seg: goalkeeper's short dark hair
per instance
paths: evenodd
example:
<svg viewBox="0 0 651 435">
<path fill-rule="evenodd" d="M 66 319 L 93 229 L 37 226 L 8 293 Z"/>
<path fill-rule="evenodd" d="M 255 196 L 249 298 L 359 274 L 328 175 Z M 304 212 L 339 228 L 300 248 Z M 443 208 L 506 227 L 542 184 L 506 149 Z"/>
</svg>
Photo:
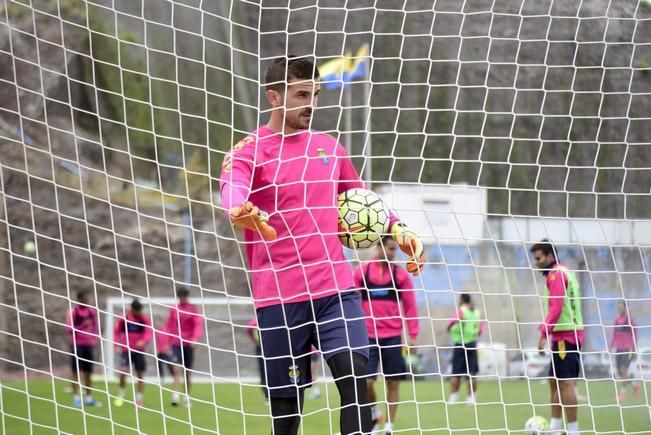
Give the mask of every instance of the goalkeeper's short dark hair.
<svg viewBox="0 0 651 435">
<path fill-rule="evenodd" d="M 264 79 L 266 90 L 275 90 L 279 92 L 284 92 L 288 83 L 292 80 L 306 80 L 317 79 L 320 77 L 319 72 L 314 63 L 311 57 L 297 57 L 293 55 L 279 57 L 273 60 L 271 64 L 267 67 Z"/>
<path fill-rule="evenodd" d="M 465 304 L 469 304 L 472 302 L 471 295 L 467 293 L 463 293 L 460 297 L 461 302 Z"/>
<path fill-rule="evenodd" d="M 530 252 L 534 253 L 538 251 L 542 251 L 543 255 L 553 254 L 553 258 L 557 258 L 557 252 L 555 247 L 551 241 L 545 238 L 531 247 Z"/>
</svg>

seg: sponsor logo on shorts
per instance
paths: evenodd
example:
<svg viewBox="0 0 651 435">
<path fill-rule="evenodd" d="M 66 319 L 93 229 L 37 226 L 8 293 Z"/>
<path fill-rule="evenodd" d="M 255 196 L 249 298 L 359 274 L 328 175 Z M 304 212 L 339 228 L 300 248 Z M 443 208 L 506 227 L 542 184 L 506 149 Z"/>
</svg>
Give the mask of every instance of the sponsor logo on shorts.
<svg viewBox="0 0 651 435">
<path fill-rule="evenodd" d="M 558 344 L 559 357 L 562 361 L 563 360 L 566 358 L 566 348 L 564 339 L 557 342 L 559 343 Z"/>
</svg>

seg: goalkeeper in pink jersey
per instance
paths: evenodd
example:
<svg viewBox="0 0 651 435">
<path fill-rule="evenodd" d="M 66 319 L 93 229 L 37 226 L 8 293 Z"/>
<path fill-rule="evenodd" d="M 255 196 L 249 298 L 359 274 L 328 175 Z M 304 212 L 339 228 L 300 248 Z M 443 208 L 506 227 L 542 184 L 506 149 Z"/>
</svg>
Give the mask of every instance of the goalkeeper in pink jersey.
<svg viewBox="0 0 651 435">
<path fill-rule="evenodd" d="M 377 376 L 381 371 L 386 383 L 389 418 L 384 427 L 384 433 L 388 435 L 392 433 L 398 409 L 400 381 L 407 373 L 407 367 L 403 354 L 403 323 L 407 323 L 408 340 L 407 345 L 410 350 L 414 347 L 419 331 L 418 310 L 412 280 L 404 269 L 393 264 L 398 246 L 390 236 L 385 236 L 377 247 L 377 255 L 372 261 L 361 266 L 354 271 L 355 286 L 362 289 L 362 307 L 366 315 L 366 325 L 369 336 L 370 344 L 367 381 L 369 403 L 377 403 L 374 387 Z M 382 418 L 377 406 L 373 406 L 372 415 L 376 427 L 380 425 Z"/>
<path fill-rule="evenodd" d="M 321 351 L 333 374 L 341 399 L 341 435 L 372 431 L 371 411 L 367 404 L 366 376 L 368 353 L 368 338 L 359 293 L 355 288 L 352 272 L 339 241 L 337 196 L 341 192 L 364 185 L 342 146 L 330 135 L 309 130 L 320 89 L 318 70 L 310 59 L 290 57 L 276 58 L 265 72 L 266 97 L 272 108 L 270 120 L 236 144 L 224 158 L 220 183 L 222 204 L 233 224 L 244 229 L 244 240 L 266 367 L 274 435 L 296 434 L 299 428 L 305 388 L 311 384 L 310 357 L 312 344 Z M 409 257 L 407 267 L 415 275 L 424 267 L 424 247 L 416 235 L 393 215 L 390 222 L 392 234 Z"/>
<path fill-rule="evenodd" d="M 141 407 L 143 404 L 144 380 L 144 374 L 146 370 L 145 350 L 149 344 L 153 335 L 151 318 L 143 313 L 143 307 L 141 303 L 138 299 L 133 299 L 130 309 L 123 318 L 120 318 L 117 322 L 114 329 L 114 340 L 116 344 L 116 348 L 121 352 L 121 366 L 119 378 L 119 386 L 118 397 L 114 402 L 114 406 L 121 407 L 124 403 L 126 380 L 126 374 L 132 370 L 135 371 L 137 382 L 135 400 L 136 406 Z"/>
</svg>

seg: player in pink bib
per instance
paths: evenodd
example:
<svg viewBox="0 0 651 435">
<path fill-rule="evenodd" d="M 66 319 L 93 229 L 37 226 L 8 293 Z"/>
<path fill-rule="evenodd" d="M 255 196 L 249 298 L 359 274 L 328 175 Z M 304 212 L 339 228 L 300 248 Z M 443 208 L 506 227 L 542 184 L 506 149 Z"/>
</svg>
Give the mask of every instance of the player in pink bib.
<svg viewBox="0 0 651 435">
<path fill-rule="evenodd" d="M 180 381 L 181 373 L 184 372 L 185 381 L 184 400 L 185 405 L 189 407 L 190 403 L 189 397 L 191 388 L 191 371 L 193 367 L 195 346 L 203 335 L 204 324 L 203 317 L 196 306 L 189 302 L 189 290 L 183 286 L 177 290 L 178 304 L 170 308 L 164 331 L 168 334 L 168 342 L 171 347 L 174 379 L 174 390 L 171 403 L 174 407 L 179 405 Z"/>
<path fill-rule="evenodd" d="M 135 400 L 136 406 L 141 407 L 143 403 L 144 381 L 144 374 L 146 370 L 145 350 L 151 341 L 153 334 L 151 317 L 143 313 L 143 307 L 138 299 L 134 299 L 131 304 L 131 308 L 122 318 L 118 319 L 114 329 L 114 341 L 118 350 L 121 351 L 121 366 L 119 378 L 119 387 L 118 396 L 113 405 L 118 407 L 122 406 L 124 402 L 126 381 L 126 375 L 133 370 L 137 379 Z"/>
<path fill-rule="evenodd" d="M 581 372 L 581 347 L 584 336 L 580 286 L 575 274 L 558 261 L 556 248 L 549 240 L 544 239 L 532 246 L 530 250 L 536 267 L 546 277 L 546 283 L 542 306 L 545 316 L 540 328 L 541 335 L 538 347 L 542 353 L 549 342 L 552 358 L 549 370 L 549 377 L 551 412 L 550 429 L 554 434 L 561 431 L 564 413 L 567 421 L 566 435 L 579 435 L 579 430 L 576 382 Z"/>
<path fill-rule="evenodd" d="M 413 349 L 419 332 L 418 310 L 412 280 L 407 272 L 393 263 L 398 246 L 390 236 L 385 236 L 377 246 L 375 259 L 355 269 L 354 276 L 356 286 L 362 289 L 362 307 L 366 315 L 366 325 L 369 336 L 370 346 L 367 383 L 369 403 L 377 403 L 374 387 L 377 376 L 381 372 L 385 379 L 389 418 L 383 429 L 385 434 L 391 434 L 396 418 L 399 401 L 400 380 L 407 375 L 407 366 L 402 351 L 406 343 L 409 350 Z M 375 427 L 379 428 L 382 418 L 378 405 L 371 410 Z M 403 339 L 405 322 L 408 334 L 407 342 Z"/>
<path fill-rule="evenodd" d="M 339 240 L 337 194 L 352 188 L 363 187 L 363 183 L 343 147 L 330 135 L 309 130 L 320 87 L 318 71 L 310 59 L 281 57 L 273 61 L 265 73 L 266 97 L 272 108 L 270 120 L 235 145 L 224 158 L 221 177 L 221 201 L 233 224 L 243 229 L 247 260 L 252 282 L 252 294 L 256 308 L 269 389 L 274 435 L 292 435 L 298 432 L 305 388 L 313 383 L 309 363 L 312 345 L 319 348 L 333 373 L 342 402 L 340 425 L 342 435 L 370 431 L 372 426 L 366 395 L 367 335 L 359 292 L 353 290 L 355 281 Z M 392 235 L 410 257 L 407 266 L 412 273 L 419 274 L 424 265 L 424 250 L 419 238 L 393 215 L 390 222 Z"/>
<path fill-rule="evenodd" d="M 85 401 L 86 406 L 101 406 L 92 396 L 92 383 L 91 379 L 94 363 L 94 350 L 99 340 L 99 320 L 97 310 L 90 305 L 90 292 L 84 290 L 77 293 L 77 302 L 66 315 L 66 329 L 70 342 L 73 401 L 74 407 L 82 407 L 79 380 L 84 387 Z"/>
</svg>

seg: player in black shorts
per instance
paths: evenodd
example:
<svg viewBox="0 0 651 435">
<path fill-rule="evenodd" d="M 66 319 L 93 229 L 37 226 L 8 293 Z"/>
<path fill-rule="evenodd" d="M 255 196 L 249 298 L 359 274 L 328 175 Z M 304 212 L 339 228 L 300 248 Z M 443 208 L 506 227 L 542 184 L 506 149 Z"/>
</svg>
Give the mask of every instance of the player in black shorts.
<svg viewBox="0 0 651 435">
<path fill-rule="evenodd" d="M 627 388 L 631 383 L 629 372 L 630 363 L 635 359 L 636 343 L 636 324 L 629 314 L 626 302 L 627 301 L 623 300 L 618 303 L 618 314 L 614 322 L 614 329 L 610 345 L 611 351 L 615 355 L 617 371 L 617 376 L 621 384 L 618 395 L 620 402 L 626 399 Z M 640 394 L 640 387 L 638 383 L 633 383 L 633 392 L 636 396 Z"/>
<path fill-rule="evenodd" d="M 376 247 L 376 256 L 373 260 L 358 267 L 354 273 L 355 285 L 361 289 L 362 307 L 366 316 L 366 325 L 369 338 L 369 357 L 367 371 L 368 402 L 374 404 L 371 413 L 375 431 L 384 423 L 383 435 L 392 435 L 400 400 L 400 382 L 408 372 L 407 366 L 403 353 L 403 348 L 414 349 L 419 331 L 418 307 L 413 283 L 407 271 L 394 263 L 398 246 L 391 236 L 385 236 Z M 387 417 L 386 422 L 380 404 L 376 397 L 375 386 L 378 373 L 382 374 L 386 385 Z"/>
<path fill-rule="evenodd" d="M 555 246 L 545 239 L 533 246 L 531 251 L 536 268 L 547 278 L 542 300 L 544 319 L 540 327 L 540 334 L 538 349 L 542 354 L 549 343 L 553 355 L 549 370 L 549 380 L 551 409 L 550 432 L 559 434 L 563 428 L 563 414 L 566 419 L 566 435 L 576 435 L 580 433 L 578 419 L 578 396 L 576 390 L 576 381 L 580 376 L 581 362 L 580 347 L 584 337 L 579 281 L 572 271 L 558 261 Z"/>
<path fill-rule="evenodd" d="M 452 369 L 450 381 L 450 395 L 448 399 L 448 403 L 454 403 L 458 401 L 458 393 L 462 378 L 468 378 L 468 395 L 464 403 L 474 404 L 477 387 L 476 376 L 479 370 L 477 351 L 477 340 L 482 332 L 482 324 L 480 320 L 480 311 L 473 306 L 471 298 L 469 294 L 462 294 L 459 303 L 459 310 L 454 318 L 448 325 L 448 331 L 454 344 L 452 360 Z"/>
<path fill-rule="evenodd" d="M 97 310 L 91 306 L 90 292 L 81 290 L 77 295 L 77 302 L 66 315 L 66 322 L 70 345 L 73 401 L 73 406 L 82 407 L 82 399 L 79 382 L 83 385 L 85 399 L 83 403 L 87 406 L 96 407 L 102 405 L 92 397 L 92 381 L 91 377 L 94 364 L 94 348 L 97 344 L 99 339 L 99 320 Z"/>
<path fill-rule="evenodd" d="M 146 364 L 144 351 L 153 337 L 152 323 L 150 317 L 142 313 L 142 304 L 135 298 L 131 305 L 131 309 L 126 313 L 125 317 L 119 319 L 115 327 L 114 334 L 114 340 L 118 349 L 122 352 L 121 357 L 121 363 L 119 379 L 119 390 L 117 399 L 114 401 L 114 405 L 118 407 L 122 406 L 124 402 L 126 381 L 126 377 L 128 373 L 134 372 L 138 380 L 136 389 L 135 404 L 139 407 L 143 405 L 144 375 L 146 368 Z"/>
<path fill-rule="evenodd" d="M 154 330 L 154 337 L 159 380 L 162 385 L 165 381 L 165 372 L 167 371 L 173 379 L 174 373 L 174 367 L 172 363 L 171 346 L 169 343 L 169 334 L 164 331 L 164 325 L 160 325 L 157 329 Z"/>
<path fill-rule="evenodd" d="M 365 187 L 344 148 L 331 136 L 314 132 L 309 128 L 320 90 L 318 69 L 309 57 L 283 57 L 272 60 L 264 75 L 265 97 L 272 108 L 268 122 L 234 145 L 224 159 L 220 178 L 221 206 L 235 226 L 244 229 L 244 243 L 253 300 L 255 305 L 270 395 L 273 435 L 296 435 L 300 428 L 305 389 L 311 385 L 310 354 L 313 345 L 321 352 L 333 375 L 340 398 L 340 432 L 344 435 L 368 433 L 372 430 L 371 412 L 367 404 L 365 375 L 368 361 L 368 338 L 359 293 L 355 290 L 350 268 L 339 239 L 337 201 L 338 195 L 350 189 Z M 407 269 L 417 275 L 424 269 L 425 257 L 423 244 L 414 232 L 399 221 L 395 213 L 390 213 L 390 232 L 408 258 Z"/>
<path fill-rule="evenodd" d="M 203 335 L 204 321 L 196 305 L 190 302 L 190 291 L 184 287 L 177 288 L 178 304 L 170 308 L 167 321 L 164 329 L 168 336 L 171 347 L 171 359 L 174 371 L 174 390 L 171 402 L 172 406 L 178 406 L 180 401 L 180 394 L 183 393 L 183 400 L 186 406 L 190 408 L 191 378 L 194 356 L 194 348 Z M 181 388 L 180 380 L 183 375 L 185 379 L 185 386 Z"/>
</svg>

